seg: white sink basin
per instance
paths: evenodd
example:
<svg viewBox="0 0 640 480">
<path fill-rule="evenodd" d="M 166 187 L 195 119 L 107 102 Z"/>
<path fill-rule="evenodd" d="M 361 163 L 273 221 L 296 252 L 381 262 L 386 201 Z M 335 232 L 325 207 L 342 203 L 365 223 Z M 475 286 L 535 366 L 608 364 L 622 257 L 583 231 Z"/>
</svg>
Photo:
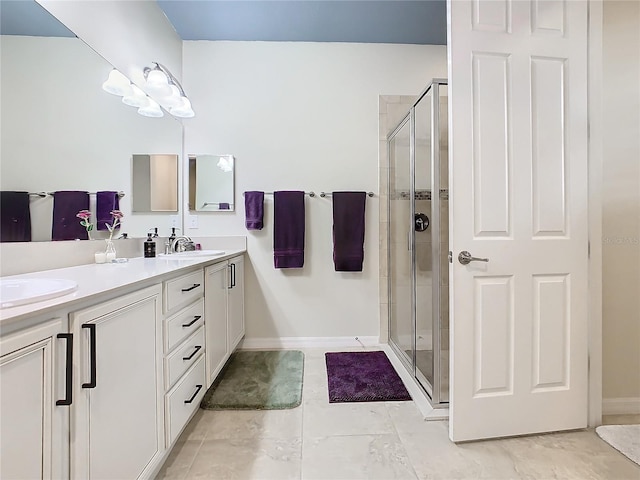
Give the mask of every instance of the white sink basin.
<svg viewBox="0 0 640 480">
<path fill-rule="evenodd" d="M 196 250 L 192 251 L 187 251 L 178 253 L 168 254 L 160 254 L 161 257 L 170 259 L 193 258 L 203 257 L 210 256 L 216 256 L 223 255 L 226 251 L 218 250 Z"/>
<path fill-rule="evenodd" d="M 0 279 L 0 308 L 6 308 L 20 305 L 33 303 L 53 298 L 67 294 L 76 290 L 78 286 L 76 282 L 71 280 L 61 279 Z"/>
</svg>

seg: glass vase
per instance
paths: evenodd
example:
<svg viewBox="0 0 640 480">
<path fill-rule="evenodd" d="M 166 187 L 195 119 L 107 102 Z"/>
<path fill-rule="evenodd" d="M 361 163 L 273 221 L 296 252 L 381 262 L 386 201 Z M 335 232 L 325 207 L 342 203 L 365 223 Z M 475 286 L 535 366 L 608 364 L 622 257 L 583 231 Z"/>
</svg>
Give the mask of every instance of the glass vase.
<svg viewBox="0 0 640 480">
<path fill-rule="evenodd" d="M 112 240 L 113 239 L 106 239 L 106 250 L 105 248 L 106 260 L 107 262 L 111 262 L 112 260 L 116 259 L 116 251 L 115 246 Z"/>
</svg>

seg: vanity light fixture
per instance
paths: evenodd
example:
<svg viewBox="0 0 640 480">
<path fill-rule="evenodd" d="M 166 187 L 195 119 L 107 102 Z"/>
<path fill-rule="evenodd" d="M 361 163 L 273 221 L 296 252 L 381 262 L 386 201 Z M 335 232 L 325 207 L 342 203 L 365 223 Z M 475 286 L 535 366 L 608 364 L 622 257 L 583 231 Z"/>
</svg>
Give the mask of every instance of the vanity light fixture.
<svg viewBox="0 0 640 480">
<path fill-rule="evenodd" d="M 120 96 L 127 96 L 133 94 L 131 84 L 128 78 L 116 69 L 115 68 L 110 71 L 107 81 L 102 84 L 102 89 L 109 93 Z"/>
<path fill-rule="evenodd" d="M 195 115 L 190 102 L 179 82 L 167 68 L 161 64 L 153 61 L 153 68 L 146 67 L 143 72 L 146 80 L 146 90 L 156 98 L 161 105 L 168 109 L 169 113 L 176 117 L 185 118 L 190 118 Z"/>
<path fill-rule="evenodd" d="M 154 99 L 148 98 L 148 105 L 139 108 L 137 112 L 141 115 L 149 117 L 162 117 L 164 115 L 160 106 Z"/>
<path fill-rule="evenodd" d="M 137 86 L 132 84 L 131 87 L 132 91 L 131 95 L 123 96 L 122 102 L 127 105 L 139 108 L 148 106 L 150 100 L 144 92 Z"/>
</svg>

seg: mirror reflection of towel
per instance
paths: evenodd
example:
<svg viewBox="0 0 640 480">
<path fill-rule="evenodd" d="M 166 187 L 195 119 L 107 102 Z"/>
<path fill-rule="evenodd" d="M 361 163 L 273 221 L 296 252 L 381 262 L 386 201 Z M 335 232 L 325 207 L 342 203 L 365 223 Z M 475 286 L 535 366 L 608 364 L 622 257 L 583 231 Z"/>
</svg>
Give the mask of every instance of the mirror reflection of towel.
<svg viewBox="0 0 640 480">
<path fill-rule="evenodd" d="M 8 191 L 2 191 L 0 194 L 0 242 L 26 242 L 31 241 L 31 228 L 30 201 L 28 192 Z"/>
<path fill-rule="evenodd" d="M 110 212 L 114 210 L 119 210 L 119 199 L 118 192 L 114 191 L 98 191 L 96 194 L 96 230 L 108 230 L 105 223 L 113 224 L 113 218 Z"/>
<path fill-rule="evenodd" d="M 362 272 L 364 253 L 365 215 L 366 192 L 332 192 L 333 204 L 333 230 L 334 248 L 333 255 L 335 271 Z"/>
<path fill-rule="evenodd" d="M 304 263 L 305 214 L 304 191 L 275 191 L 274 196 L 274 268 L 302 268 Z"/>
<path fill-rule="evenodd" d="M 89 194 L 85 191 L 58 191 L 53 194 L 54 199 L 53 210 L 52 241 L 67 240 L 74 240 L 78 239 L 85 240 L 89 238 L 85 227 L 80 224 L 80 219 L 76 217 L 77 213 L 81 210 L 89 210 Z"/>
<path fill-rule="evenodd" d="M 219 203 L 219 210 L 230 210 L 230 204 L 228 203 L 223 202 Z"/>
</svg>

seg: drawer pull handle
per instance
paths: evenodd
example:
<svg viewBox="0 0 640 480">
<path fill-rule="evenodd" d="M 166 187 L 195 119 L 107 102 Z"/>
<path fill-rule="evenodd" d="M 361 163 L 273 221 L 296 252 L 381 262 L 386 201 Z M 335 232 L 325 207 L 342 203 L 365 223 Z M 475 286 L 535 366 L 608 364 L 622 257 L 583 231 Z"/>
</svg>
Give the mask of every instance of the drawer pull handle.
<svg viewBox="0 0 640 480">
<path fill-rule="evenodd" d="M 182 289 L 181 291 L 184 292 L 188 292 L 193 290 L 199 287 L 200 287 L 201 284 L 193 284 L 191 287 Z"/>
<path fill-rule="evenodd" d="M 198 345 L 194 347 L 196 348 L 195 349 L 192 354 L 187 357 L 183 357 L 183 360 L 186 361 L 191 360 L 197 353 L 202 347 Z"/>
<path fill-rule="evenodd" d="M 183 401 L 185 402 L 183 403 L 188 404 L 192 403 L 201 390 L 203 386 L 204 385 L 196 385 L 196 390 L 192 397 L 188 400 Z"/>
<path fill-rule="evenodd" d="M 73 357 L 73 334 L 69 333 L 62 333 L 57 335 L 57 339 L 66 339 L 66 352 L 65 383 L 65 398 L 56 401 L 56 406 L 68 406 L 72 404 L 72 396 L 73 390 L 72 379 Z"/>
<path fill-rule="evenodd" d="M 194 316 L 194 318 L 191 322 L 184 324 L 182 324 L 182 328 L 183 326 L 184 328 L 192 326 L 195 323 L 201 318 L 203 318 L 200 316 Z"/>
<path fill-rule="evenodd" d="M 90 337 L 89 341 L 90 353 L 90 382 L 82 384 L 82 388 L 95 388 L 97 384 L 96 381 L 97 366 L 96 365 L 96 355 L 97 351 L 96 344 L 96 324 L 84 324 L 80 327 L 84 329 L 89 329 Z"/>
</svg>

